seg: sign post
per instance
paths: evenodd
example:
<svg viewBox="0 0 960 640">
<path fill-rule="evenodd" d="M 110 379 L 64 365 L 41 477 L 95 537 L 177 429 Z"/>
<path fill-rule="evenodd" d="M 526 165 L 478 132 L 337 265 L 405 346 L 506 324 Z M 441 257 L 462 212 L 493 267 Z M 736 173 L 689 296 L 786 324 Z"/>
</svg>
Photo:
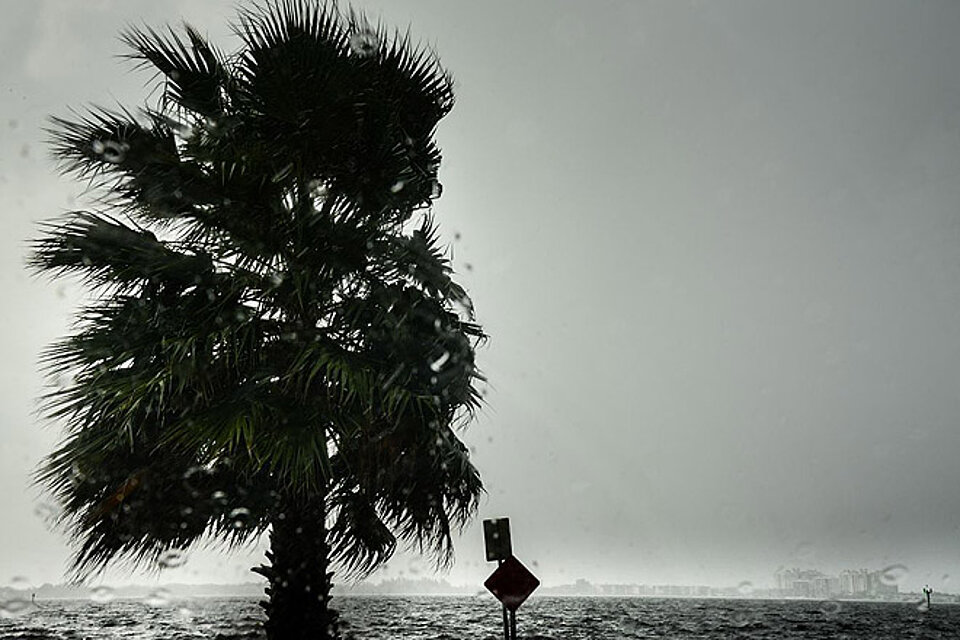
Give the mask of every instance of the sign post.
<svg viewBox="0 0 960 640">
<path fill-rule="evenodd" d="M 539 585 L 539 581 L 512 553 L 509 529 L 509 520 L 505 518 L 484 521 L 484 530 L 487 561 L 498 561 L 498 567 L 483 584 L 502 604 L 505 640 L 516 640 L 516 610 Z"/>
</svg>

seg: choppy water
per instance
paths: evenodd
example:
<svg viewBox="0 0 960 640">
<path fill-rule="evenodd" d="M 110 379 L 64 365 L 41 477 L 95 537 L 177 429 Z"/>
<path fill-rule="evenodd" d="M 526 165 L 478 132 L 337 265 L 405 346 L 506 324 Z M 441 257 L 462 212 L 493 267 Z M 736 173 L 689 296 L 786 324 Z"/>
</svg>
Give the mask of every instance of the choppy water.
<svg viewBox="0 0 960 640">
<path fill-rule="evenodd" d="M 610 598 L 542 598 L 529 600 L 518 613 L 519 637 L 543 640 L 582 639 L 655 638 L 720 640 L 729 638 L 789 640 L 807 638 L 863 639 L 867 640 L 960 639 L 960 606 L 942 604 L 924 612 L 911 603 L 888 603 Z M 48 602 L 13 619 L 0 619 L 0 638 L 15 640 L 144 638 L 150 640 L 205 638 L 224 640 L 251 640 L 265 637 L 257 626 L 262 616 L 254 598 L 175 600 L 162 608 L 131 600 L 100 602 L 72 600 Z M 497 601 L 484 597 L 342 597 L 335 600 L 345 622 L 345 636 L 363 640 L 409 639 L 422 640 L 481 640 L 502 637 L 500 612 Z"/>
</svg>

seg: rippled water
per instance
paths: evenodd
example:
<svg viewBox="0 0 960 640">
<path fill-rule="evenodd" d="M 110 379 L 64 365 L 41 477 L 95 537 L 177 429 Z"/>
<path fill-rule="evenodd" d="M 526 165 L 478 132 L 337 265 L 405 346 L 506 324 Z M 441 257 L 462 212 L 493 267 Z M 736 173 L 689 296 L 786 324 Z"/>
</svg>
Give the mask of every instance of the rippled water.
<svg viewBox="0 0 960 640">
<path fill-rule="evenodd" d="M 960 605 L 939 605 L 924 613 L 911 604 L 844 602 L 650 599 L 637 598 L 531 598 L 517 614 L 520 638 L 556 639 L 643 638 L 704 639 L 750 638 L 787 640 L 807 638 L 890 640 L 960 638 Z M 22 640 L 136 638 L 159 640 L 186 638 L 208 638 L 224 640 L 264 638 L 258 626 L 262 616 L 254 598 L 210 599 L 171 602 L 169 606 L 157 607 L 133 599 L 102 602 L 73 600 L 49 601 L 13 619 L 0 619 L 0 638 Z M 423 640 L 478 640 L 502 637 L 500 611 L 495 600 L 485 597 L 342 597 L 335 600 L 345 622 L 345 637 L 360 640 L 412 639 Z"/>
</svg>

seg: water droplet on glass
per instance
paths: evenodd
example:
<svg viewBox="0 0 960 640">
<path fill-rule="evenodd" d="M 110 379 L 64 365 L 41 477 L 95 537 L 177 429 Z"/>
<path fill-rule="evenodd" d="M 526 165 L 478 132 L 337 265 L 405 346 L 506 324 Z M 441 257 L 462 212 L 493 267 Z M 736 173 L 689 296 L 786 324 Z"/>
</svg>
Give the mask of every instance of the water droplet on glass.
<svg viewBox="0 0 960 640">
<path fill-rule="evenodd" d="M 13 618 L 23 614 L 32 608 L 32 604 L 27 600 L 19 597 L 6 600 L 0 600 L 0 618 Z"/>
<path fill-rule="evenodd" d="M 96 141 L 93 146 L 95 152 L 101 155 L 105 161 L 115 164 L 121 163 L 125 160 L 126 154 L 130 146 L 126 143 L 122 143 L 110 140 L 105 142 L 100 141 Z M 97 142 L 99 142 L 100 151 L 97 151 L 98 147 Z"/>
<path fill-rule="evenodd" d="M 114 592 L 112 588 L 108 586 L 97 586 L 90 591 L 90 599 L 97 602 L 107 602 L 113 599 L 114 595 Z"/>
<path fill-rule="evenodd" d="M 53 505 L 44 502 L 37 505 L 38 506 L 34 509 L 34 513 L 45 525 L 49 526 L 55 523 L 59 515 L 59 509 Z"/>
<path fill-rule="evenodd" d="M 229 517 L 233 520 L 233 528 L 240 528 L 244 527 L 250 515 L 250 510 L 244 507 L 239 507 L 234 509 L 229 513 Z"/>
<path fill-rule="evenodd" d="M 225 505 L 228 501 L 228 497 L 226 492 L 218 490 L 213 492 L 210 497 L 213 502 L 220 505 Z"/>
<path fill-rule="evenodd" d="M 745 596 L 752 594 L 753 590 L 753 583 L 749 581 L 741 581 L 737 586 L 737 590 L 740 595 Z"/>
<path fill-rule="evenodd" d="M 170 592 L 164 588 L 158 588 L 150 593 L 144 600 L 147 605 L 157 607 L 166 606 L 170 600 Z"/>
<path fill-rule="evenodd" d="M 926 612 L 929 610 L 929 606 L 926 600 L 921 600 L 917 605 L 917 610 L 921 612 Z"/>
<path fill-rule="evenodd" d="M 105 147 L 104 143 L 100 140 L 94 140 L 91 145 L 93 152 L 97 154 L 103 154 Z"/>
<path fill-rule="evenodd" d="M 750 612 L 744 611 L 736 611 L 732 616 L 732 621 L 735 626 L 740 627 L 744 627 L 748 626 L 753 622 L 753 618 Z"/>
<path fill-rule="evenodd" d="M 181 607 L 176 611 L 181 619 L 188 622 L 193 619 L 194 612 L 189 608 L 185 607 Z"/>
<path fill-rule="evenodd" d="M 810 559 L 814 554 L 814 545 L 811 543 L 806 541 L 802 541 L 795 546 L 794 554 L 796 558 L 803 559 Z"/>
<path fill-rule="evenodd" d="M 350 47 L 354 54 L 363 57 L 370 57 L 376 53 L 378 46 L 378 39 L 375 33 L 369 30 L 362 30 L 352 34 L 349 39 Z"/>
<path fill-rule="evenodd" d="M 430 363 L 431 370 L 435 372 L 439 372 L 445 363 L 449 360 L 450 356 L 449 352 L 445 352 L 438 358 Z"/>
<path fill-rule="evenodd" d="M 391 193 L 395 194 L 400 192 L 404 188 L 405 184 L 405 180 L 397 180 L 390 188 Z"/>
<path fill-rule="evenodd" d="M 941 581 L 946 584 L 950 581 L 950 576 L 948 573 L 944 573 L 941 578 Z"/>
<path fill-rule="evenodd" d="M 881 572 L 880 579 L 883 584 L 890 586 L 897 584 L 908 574 L 909 570 L 904 564 L 894 564 L 884 568 Z"/>
<path fill-rule="evenodd" d="M 430 197 L 433 199 L 439 198 L 442 194 L 443 187 L 441 183 L 434 179 L 431 183 L 431 192 Z"/>
<path fill-rule="evenodd" d="M 820 610 L 825 616 L 832 617 L 838 615 L 842 608 L 841 603 L 832 599 L 831 600 L 827 600 L 820 603 Z"/>
<path fill-rule="evenodd" d="M 157 561 L 161 568 L 174 568 L 182 566 L 186 561 L 186 555 L 180 550 L 171 549 L 161 554 Z"/>
</svg>

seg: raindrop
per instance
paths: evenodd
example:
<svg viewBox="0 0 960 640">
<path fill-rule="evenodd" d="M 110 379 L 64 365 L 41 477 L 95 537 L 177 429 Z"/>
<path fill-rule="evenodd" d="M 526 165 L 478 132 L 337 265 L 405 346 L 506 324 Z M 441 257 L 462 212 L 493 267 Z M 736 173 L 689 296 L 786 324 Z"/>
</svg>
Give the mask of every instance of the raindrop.
<svg viewBox="0 0 960 640">
<path fill-rule="evenodd" d="M 145 599 L 145 603 L 150 606 L 159 607 L 166 606 L 170 600 L 170 592 L 164 588 L 158 588 L 150 593 Z"/>
<path fill-rule="evenodd" d="M 470 263 L 465 263 L 464 266 L 467 271 L 472 271 L 473 269 L 473 265 Z"/>
<path fill-rule="evenodd" d="M 174 568 L 182 566 L 186 561 L 186 556 L 181 550 L 171 549 L 160 555 L 158 562 L 161 568 Z"/>
<path fill-rule="evenodd" d="M 921 600 L 917 605 L 917 610 L 921 612 L 926 612 L 929 610 L 929 606 L 926 600 Z"/>
<path fill-rule="evenodd" d="M 831 599 L 820 603 L 820 610 L 826 617 L 834 617 L 839 614 L 842 608 L 841 602 Z"/>
<path fill-rule="evenodd" d="M 472 301 L 466 296 L 454 300 L 453 305 L 456 312 L 462 318 L 468 319 L 472 318 L 473 312 L 473 308 Z"/>
<path fill-rule="evenodd" d="M 738 627 L 744 627 L 748 626 L 753 622 L 753 618 L 750 612 L 744 611 L 738 611 L 733 614 L 732 619 L 733 624 Z"/>
<path fill-rule="evenodd" d="M 908 574 L 909 570 L 904 564 L 894 564 L 884 568 L 881 572 L 880 579 L 883 584 L 890 586 L 897 584 Z"/>
<path fill-rule="evenodd" d="M 401 179 L 396 181 L 390 188 L 391 193 L 395 194 L 400 192 L 405 186 L 405 181 Z"/>
<path fill-rule="evenodd" d="M 21 598 L 12 598 L 12 599 L 0 601 L 0 618 L 12 618 L 21 615 L 30 609 L 32 605 L 28 600 Z"/>
<path fill-rule="evenodd" d="M 238 529 L 244 527 L 250 515 L 250 510 L 244 507 L 239 507 L 234 509 L 229 513 L 229 517 L 233 520 L 233 527 Z"/>
<path fill-rule="evenodd" d="M 445 363 L 449 360 L 450 356 L 449 352 L 445 351 L 439 358 L 430 363 L 431 370 L 435 372 L 439 372 L 442 368 Z"/>
<path fill-rule="evenodd" d="M 86 480 L 86 476 L 80 469 L 78 465 L 75 462 L 71 467 L 71 481 L 72 485 L 76 488 L 82 485 Z"/>
<path fill-rule="evenodd" d="M 178 610 L 178 614 L 182 620 L 189 622 L 193 619 L 194 612 L 190 608 L 184 607 L 180 607 Z"/>
<path fill-rule="evenodd" d="M 218 490 L 212 493 L 210 497 L 212 501 L 220 505 L 225 505 L 228 501 L 228 497 L 226 492 Z"/>
<path fill-rule="evenodd" d="M 811 543 L 806 541 L 802 541 L 795 546 L 794 555 L 800 559 L 810 559 L 814 554 L 814 545 Z"/>
<path fill-rule="evenodd" d="M 435 199 L 441 197 L 443 188 L 441 183 L 437 180 L 433 180 L 431 183 L 431 193 L 430 195 L 431 199 Z"/>
<path fill-rule="evenodd" d="M 941 581 L 946 584 L 950 581 L 950 576 L 948 573 L 944 573 L 941 578 Z"/>
<path fill-rule="evenodd" d="M 34 514 L 46 525 L 52 525 L 57 519 L 59 515 L 59 510 L 53 505 L 44 502 L 39 504 L 34 510 Z"/>
<path fill-rule="evenodd" d="M 111 140 L 104 142 L 98 140 L 93 143 L 93 150 L 97 153 L 102 156 L 105 161 L 115 164 L 122 163 L 125 159 L 126 153 L 129 149 L 128 143 L 122 143 Z"/>
<path fill-rule="evenodd" d="M 749 581 L 743 581 L 738 584 L 737 589 L 738 593 L 742 596 L 749 596 L 753 591 L 753 583 Z"/>
<path fill-rule="evenodd" d="M 349 37 L 350 46 L 354 54 L 363 57 L 370 57 L 376 53 L 378 46 L 378 39 L 375 33 L 369 30 L 363 30 L 354 33 Z"/>
<path fill-rule="evenodd" d="M 457 231 L 454 235 L 454 239 L 455 241 L 459 241 L 461 238 L 461 234 L 458 232 Z"/>
<path fill-rule="evenodd" d="M 93 588 L 90 594 L 90 599 L 97 602 L 107 602 L 113 599 L 114 595 L 114 592 L 112 588 L 108 586 L 98 586 Z"/>
</svg>

